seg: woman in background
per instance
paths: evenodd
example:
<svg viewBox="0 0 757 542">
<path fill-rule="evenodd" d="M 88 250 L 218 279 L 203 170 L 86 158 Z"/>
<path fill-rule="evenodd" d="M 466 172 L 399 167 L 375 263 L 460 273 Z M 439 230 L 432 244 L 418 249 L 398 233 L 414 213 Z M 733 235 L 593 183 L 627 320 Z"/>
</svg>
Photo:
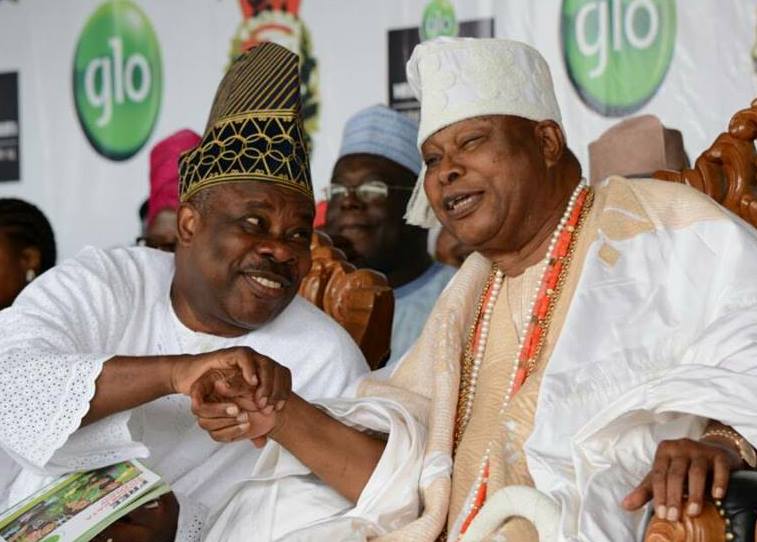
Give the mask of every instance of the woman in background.
<svg viewBox="0 0 757 542">
<path fill-rule="evenodd" d="M 0 310 L 10 306 L 24 287 L 42 273 L 54 266 L 56 261 L 56 249 L 54 235 L 49 222 L 43 213 L 35 206 L 22 200 L 10 198 L 0 199 Z"/>
</svg>

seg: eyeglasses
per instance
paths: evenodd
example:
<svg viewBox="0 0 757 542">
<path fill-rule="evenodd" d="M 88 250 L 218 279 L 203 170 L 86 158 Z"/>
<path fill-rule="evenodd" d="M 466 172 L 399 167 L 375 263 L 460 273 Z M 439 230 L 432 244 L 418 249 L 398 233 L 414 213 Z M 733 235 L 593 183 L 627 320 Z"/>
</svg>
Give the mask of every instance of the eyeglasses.
<svg viewBox="0 0 757 542">
<path fill-rule="evenodd" d="M 167 252 L 175 252 L 176 242 L 168 242 L 144 236 L 136 238 L 136 244 L 137 246 L 153 248 L 159 250 Z"/>
<path fill-rule="evenodd" d="M 376 180 L 365 182 L 355 187 L 349 187 L 339 183 L 333 183 L 325 188 L 326 199 L 330 201 L 335 201 L 345 197 L 352 193 L 360 200 L 365 203 L 373 202 L 387 198 L 390 190 L 408 191 L 412 191 L 413 187 L 393 185 L 389 185 L 382 181 Z"/>
</svg>

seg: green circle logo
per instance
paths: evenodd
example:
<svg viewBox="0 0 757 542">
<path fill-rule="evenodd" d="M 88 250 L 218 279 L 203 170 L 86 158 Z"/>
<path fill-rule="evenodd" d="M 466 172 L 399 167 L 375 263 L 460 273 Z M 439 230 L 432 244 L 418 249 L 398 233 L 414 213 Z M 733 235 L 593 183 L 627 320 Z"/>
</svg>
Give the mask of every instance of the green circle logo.
<svg viewBox="0 0 757 542">
<path fill-rule="evenodd" d="M 111 0 L 99 7 L 87 21 L 77 43 L 74 64 L 73 84 L 74 96 L 78 118 L 89 141 L 100 154 L 112 160 L 124 160 L 130 158 L 145 144 L 155 125 L 160 107 L 162 91 L 162 67 L 158 40 L 150 22 L 142 10 L 129 0 Z"/>
<path fill-rule="evenodd" d="M 664 79 L 671 61 L 675 46 L 677 26 L 675 0 L 563 0 L 561 25 L 563 52 L 568 74 L 581 99 L 592 109 L 605 116 L 622 116 L 636 111 L 652 98 Z"/>
<path fill-rule="evenodd" d="M 422 41 L 432 39 L 441 36 L 445 36 L 454 37 L 458 35 L 459 28 L 453 5 L 447 0 L 431 0 L 424 10 L 420 30 L 420 36 Z"/>
</svg>

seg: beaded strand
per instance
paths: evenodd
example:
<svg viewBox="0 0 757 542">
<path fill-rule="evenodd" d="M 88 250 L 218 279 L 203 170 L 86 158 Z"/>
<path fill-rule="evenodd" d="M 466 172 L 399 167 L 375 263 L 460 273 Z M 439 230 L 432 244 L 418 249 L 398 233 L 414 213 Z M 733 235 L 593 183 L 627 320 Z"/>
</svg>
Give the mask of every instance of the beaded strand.
<svg viewBox="0 0 757 542">
<path fill-rule="evenodd" d="M 534 370 L 551 321 L 551 315 L 565 280 L 567 269 L 573 255 L 578 232 L 593 202 L 593 191 L 582 181 L 572 193 L 565 211 L 550 241 L 547 253 L 549 257 L 541 272 L 541 279 L 533 294 L 527 314 L 531 315 L 526 330 L 519 342 L 507 388 L 499 409 L 500 416 L 504 413 L 512 397 Z M 453 447 L 455 453 L 470 418 L 481 365 L 483 360 L 490 327 L 491 316 L 504 281 L 504 274 L 494 265 L 479 303 L 476 322 L 470 332 L 462 369 L 461 389 L 465 390 L 464 396 L 459 399 Z M 467 504 L 460 534 L 464 533 L 486 499 L 490 455 L 492 447 L 491 441 L 484 452 L 475 484 L 475 497 Z"/>
</svg>

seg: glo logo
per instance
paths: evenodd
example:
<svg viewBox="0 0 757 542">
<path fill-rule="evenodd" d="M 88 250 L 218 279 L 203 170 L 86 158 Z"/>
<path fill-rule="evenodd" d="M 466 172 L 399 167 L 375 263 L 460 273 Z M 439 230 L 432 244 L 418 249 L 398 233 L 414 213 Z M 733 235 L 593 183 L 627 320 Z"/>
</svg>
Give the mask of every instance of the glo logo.
<svg viewBox="0 0 757 542">
<path fill-rule="evenodd" d="M 441 36 L 449 36 L 454 37 L 458 35 L 459 27 L 455 14 L 454 8 L 449 0 L 431 0 L 424 10 L 422 18 L 422 22 L 419 30 L 422 41 L 429 40 Z"/>
<path fill-rule="evenodd" d="M 561 25 L 563 52 L 569 77 L 584 102 L 595 111 L 606 116 L 622 116 L 640 109 L 655 93 L 664 80 L 674 52 L 677 26 L 675 0 L 563 0 Z"/>
<path fill-rule="evenodd" d="M 157 37 L 146 15 L 131 0 L 111 0 L 100 6 L 87 21 L 80 35 L 75 54 L 73 82 L 75 103 L 79 120 L 88 140 L 99 153 L 112 160 L 126 160 L 138 152 L 148 139 L 156 122 L 160 107 L 162 91 L 162 65 Z"/>
</svg>

